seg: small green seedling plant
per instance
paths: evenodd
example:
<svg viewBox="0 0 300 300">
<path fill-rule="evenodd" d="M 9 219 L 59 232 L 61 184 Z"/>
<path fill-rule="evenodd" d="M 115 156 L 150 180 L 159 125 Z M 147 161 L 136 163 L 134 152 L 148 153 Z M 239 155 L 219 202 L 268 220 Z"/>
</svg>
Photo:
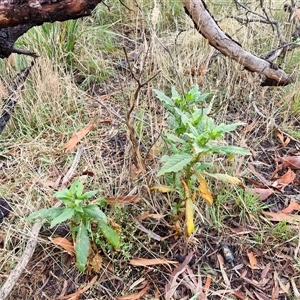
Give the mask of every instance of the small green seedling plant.
<svg viewBox="0 0 300 300">
<path fill-rule="evenodd" d="M 164 138 L 168 146 L 170 154 L 165 155 L 160 159 L 164 164 L 158 172 L 158 176 L 165 175 L 168 186 L 172 190 L 178 192 L 181 200 L 173 206 L 175 215 L 185 207 L 186 217 L 186 233 L 189 237 L 194 230 L 193 213 L 193 202 L 196 196 L 196 191 L 212 206 L 213 198 L 205 177 L 209 176 L 228 183 L 243 184 L 238 178 L 226 174 L 210 173 L 208 169 L 213 169 L 213 155 L 222 155 L 231 157 L 235 154 L 250 155 L 250 150 L 236 146 L 224 144 L 224 134 L 234 131 L 241 123 L 226 124 L 222 123 L 217 125 L 214 120 L 209 114 L 210 110 L 208 103 L 213 95 L 210 93 L 202 93 L 197 84 L 182 97 L 173 87 L 171 91 L 171 97 L 169 97 L 159 90 L 154 90 L 157 96 L 162 102 L 168 113 L 167 121 L 170 128 L 164 134 Z"/>
<path fill-rule="evenodd" d="M 99 205 L 105 205 L 105 199 L 98 199 L 88 204 L 85 203 L 97 194 L 97 190 L 85 192 L 85 194 L 83 185 L 79 180 L 75 180 L 70 187 L 54 193 L 55 197 L 62 201 L 65 207 L 56 207 L 39 210 L 30 214 L 28 220 L 43 219 L 49 220 L 51 228 L 68 220 L 70 221 L 70 228 L 75 245 L 76 265 L 79 270 L 83 272 L 86 266 L 89 252 L 90 243 L 90 239 L 99 240 L 99 234 L 105 237 L 108 243 L 115 248 L 118 248 L 120 244 L 119 235 L 107 224 L 107 218 L 104 212 L 100 210 Z M 97 230 L 92 229 L 92 225 L 96 222 L 97 226 Z"/>
</svg>

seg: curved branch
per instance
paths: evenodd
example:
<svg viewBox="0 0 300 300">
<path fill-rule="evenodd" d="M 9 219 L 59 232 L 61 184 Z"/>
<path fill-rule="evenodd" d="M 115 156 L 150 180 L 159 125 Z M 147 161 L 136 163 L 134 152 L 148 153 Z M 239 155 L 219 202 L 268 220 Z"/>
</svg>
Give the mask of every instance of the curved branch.
<svg viewBox="0 0 300 300">
<path fill-rule="evenodd" d="M 45 22 L 64 21 L 70 19 L 75 19 L 90 15 L 92 11 L 102 0 L 26 0 L 13 0 L 9 1 L 5 0 L 0 0 L 0 28 L 4 28 L 33 23 L 36 25 L 40 25 Z"/>
<path fill-rule="evenodd" d="M 256 72 L 265 76 L 266 78 L 261 85 L 266 86 L 282 86 L 290 84 L 292 82 L 292 78 L 276 65 L 266 60 L 262 59 L 243 49 L 241 45 L 235 41 L 229 36 L 222 31 L 208 11 L 204 2 L 197 0 L 181 0 L 185 6 L 186 13 L 191 17 L 197 30 L 209 41 L 210 45 L 217 49 L 223 54 L 234 60 L 245 67 L 248 70 L 252 72 Z"/>
<path fill-rule="evenodd" d="M 6 58 L 12 53 L 16 53 L 28 55 L 35 57 L 38 55 L 28 50 L 18 49 L 14 47 L 16 40 L 34 26 L 41 25 L 45 22 L 64 21 L 71 19 L 76 19 L 90 15 L 92 11 L 102 0 L 24 0 L 0 0 L 0 58 Z"/>
</svg>

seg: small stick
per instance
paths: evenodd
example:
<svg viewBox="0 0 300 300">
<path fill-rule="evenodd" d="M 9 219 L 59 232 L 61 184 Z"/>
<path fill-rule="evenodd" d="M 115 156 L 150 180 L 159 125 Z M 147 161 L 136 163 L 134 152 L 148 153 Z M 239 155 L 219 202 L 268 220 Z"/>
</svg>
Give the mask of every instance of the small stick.
<svg viewBox="0 0 300 300">
<path fill-rule="evenodd" d="M 70 168 L 64 177 L 62 181 L 61 187 L 62 186 L 64 188 L 70 180 L 74 173 L 79 163 L 81 155 L 82 155 L 84 148 L 84 144 L 77 149 L 76 155 L 72 164 Z"/>
</svg>

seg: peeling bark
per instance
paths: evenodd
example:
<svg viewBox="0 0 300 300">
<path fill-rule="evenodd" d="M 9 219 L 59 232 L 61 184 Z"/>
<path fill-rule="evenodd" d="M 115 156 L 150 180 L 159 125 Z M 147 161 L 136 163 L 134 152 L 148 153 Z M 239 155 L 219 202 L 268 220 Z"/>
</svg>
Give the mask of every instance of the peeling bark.
<svg viewBox="0 0 300 300">
<path fill-rule="evenodd" d="M 0 0 L 0 28 L 12 27 L 18 25 L 33 23 L 36 25 L 40 25 L 45 22 L 64 21 L 70 19 L 75 19 L 90 15 L 92 11 L 102 0 L 30 0 Z"/>
<path fill-rule="evenodd" d="M 65 21 L 71 19 L 76 19 L 90 15 L 92 11 L 102 0 L 0 0 L 0 58 L 6 58 L 12 53 L 19 53 L 33 56 L 37 56 L 34 52 L 18 49 L 13 46 L 16 40 L 30 29 L 35 26 L 41 25 L 45 22 Z"/>
<path fill-rule="evenodd" d="M 258 57 L 243 49 L 241 45 L 223 32 L 208 11 L 205 4 L 202 0 L 182 0 L 182 2 L 185 6 L 186 13 L 190 16 L 194 23 L 196 29 L 209 41 L 210 45 L 217 49 L 223 54 L 234 60 L 245 67 L 249 71 L 258 73 L 264 75 L 265 79 L 261 84 L 263 86 L 283 86 L 292 83 L 292 78 L 276 65 L 271 62 Z"/>
</svg>

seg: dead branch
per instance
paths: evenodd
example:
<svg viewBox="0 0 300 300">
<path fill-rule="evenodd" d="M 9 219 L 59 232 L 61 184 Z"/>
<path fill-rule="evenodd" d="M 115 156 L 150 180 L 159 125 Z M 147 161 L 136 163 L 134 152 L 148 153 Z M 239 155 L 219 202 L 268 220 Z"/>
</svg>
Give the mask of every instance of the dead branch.
<svg viewBox="0 0 300 300">
<path fill-rule="evenodd" d="M 189 0 L 181 0 L 185 6 L 186 13 L 190 16 L 194 23 L 196 29 L 207 39 L 211 45 L 222 53 L 245 67 L 246 70 L 264 75 L 267 78 L 262 82 L 261 86 L 282 86 L 290 84 L 292 82 L 292 78 L 276 65 L 268 61 L 258 57 L 243 49 L 241 45 L 223 32 L 208 11 L 204 2 L 203 1 Z"/>
<path fill-rule="evenodd" d="M 27 55 L 35 56 L 35 53 L 28 50 L 23 50 L 15 48 L 14 45 L 17 39 L 25 33 L 32 27 L 41 25 L 45 22 L 65 21 L 71 19 L 75 19 L 91 15 L 92 11 L 102 0 L 34 0 L 0 0 L 0 58 L 6 58 L 12 53 L 26 54 Z"/>
<path fill-rule="evenodd" d="M 36 247 L 38 234 L 42 226 L 42 223 L 38 223 L 34 224 L 30 231 L 31 235 L 24 251 L 16 266 L 12 272 L 10 274 L 6 281 L 3 285 L 0 290 L 0 298 L 1 300 L 5 300 L 9 295 L 27 265 L 31 258 L 33 254 Z"/>
<path fill-rule="evenodd" d="M 14 27 L 18 25 L 31 24 L 40 25 L 46 22 L 63 21 L 71 19 L 75 19 L 90 15 L 92 11 L 102 0 L 48 0 L 0 0 L 0 20 L 1 18 L 0 28 Z"/>
<path fill-rule="evenodd" d="M 142 72 L 139 77 L 136 77 L 133 70 L 131 65 L 129 59 L 127 52 L 125 48 L 123 48 L 125 55 L 126 61 L 130 72 L 133 78 L 137 84 L 137 87 L 134 93 L 133 98 L 130 102 L 129 105 L 129 110 L 127 111 L 126 118 L 126 125 L 129 131 L 130 138 L 135 154 L 136 165 L 144 174 L 146 171 L 146 167 L 141 155 L 136 134 L 134 127 L 133 123 L 132 125 L 131 115 L 135 108 L 138 102 L 141 89 L 146 85 L 160 73 L 160 71 L 144 82 L 141 81 Z"/>
</svg>

